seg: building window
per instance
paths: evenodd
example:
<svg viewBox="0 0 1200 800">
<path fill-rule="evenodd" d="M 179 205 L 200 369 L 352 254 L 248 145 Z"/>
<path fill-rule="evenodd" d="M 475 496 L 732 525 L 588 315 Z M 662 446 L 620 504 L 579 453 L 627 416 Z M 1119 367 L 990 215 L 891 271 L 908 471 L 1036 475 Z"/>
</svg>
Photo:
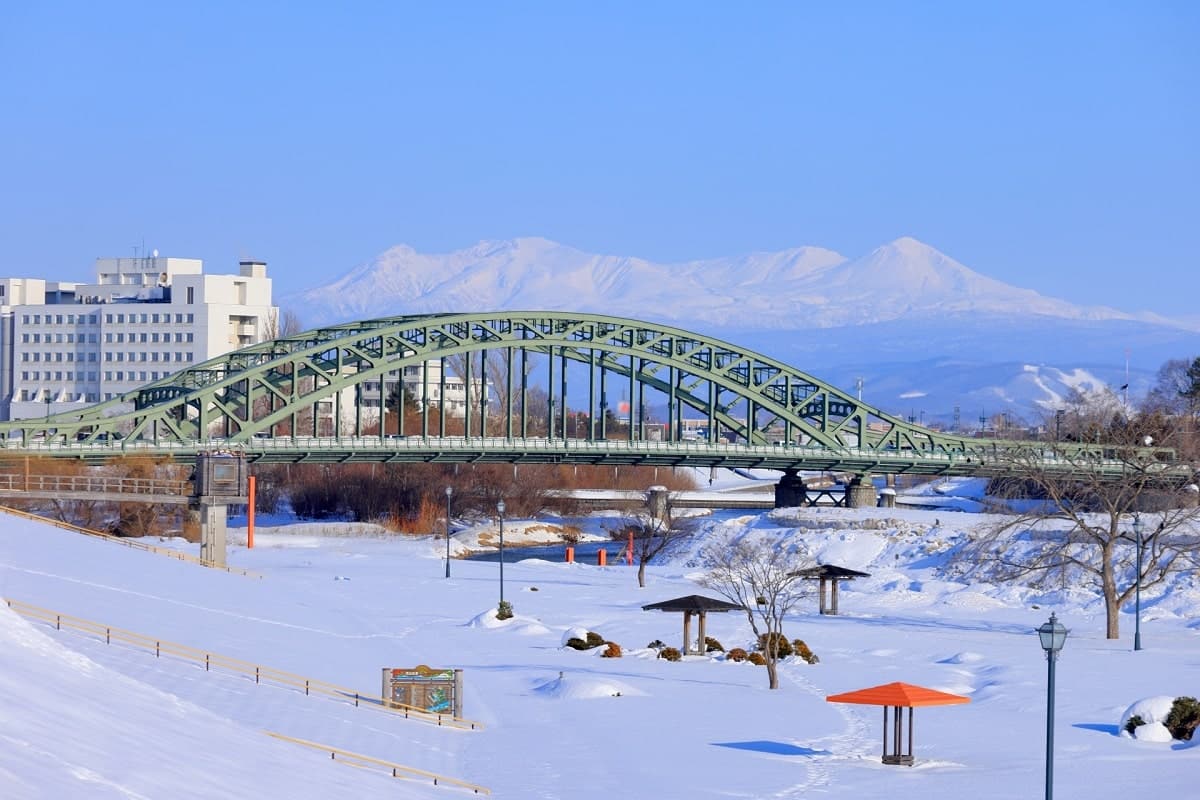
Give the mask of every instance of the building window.
<svg viewBox="0 0 1200 800">
<path fill-rule="evenodd" d="M 186 288 L 186 304 L 194 304 L 194 287 L 190 286 Z"/>
</svg>

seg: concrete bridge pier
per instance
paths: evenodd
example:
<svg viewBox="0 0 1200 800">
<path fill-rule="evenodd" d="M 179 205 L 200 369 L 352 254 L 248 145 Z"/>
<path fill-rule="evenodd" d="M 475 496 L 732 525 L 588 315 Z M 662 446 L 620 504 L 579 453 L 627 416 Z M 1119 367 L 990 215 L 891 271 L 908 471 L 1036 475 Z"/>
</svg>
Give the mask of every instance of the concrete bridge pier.
<svg viewBox="0 0 1200 800">
<path fill-rule="evenodd" d="M 668 519 L 669 511 L 669 491 L 666 487 L 659 485 L 655 485 L 650 487 L 647 491 L 647 505 L 649 514 L 652 519 L 656 521 L 664 521 Z"/>
<path fill-rule="evenodd" d="M 195 471 L 193 475 L 193 495 L 189 503 L 188 522 L 199 526 L 201 547 L 199 556 L 204 563 L 221 568 L 227 567 L 227 510 L 229 505 L 244 505 L 249 502 L 248 491 L 248 463 L 244 453 L 224 450 L 197 453 Z"/>
<path fill-rule="evenodd" d="M 190 504 L 188 510 L 188 522 L 199 526 L 200 536 L 200 560 L 212 566 L 222 568 L 227 566 L 226 550 L 227 546 L 227 505 L 207 502 L 201 499 Z"/>
<path fill-rule="evenodd" d="M 858 508 L 875 507 L 877 500 L 876 490 L 871 475 L 867 474 L 854 476 L 845 489 L 845 503 L 847 508 Z"/>
<path fill-rule="evenodd" d="M 775 497 L 774 504 L 775 508 L 802 507 L 807 505 L 807 487 L 802 478 L 798 474 L 796 470 L 786 470 L 775 488 Z"/>
</svg>

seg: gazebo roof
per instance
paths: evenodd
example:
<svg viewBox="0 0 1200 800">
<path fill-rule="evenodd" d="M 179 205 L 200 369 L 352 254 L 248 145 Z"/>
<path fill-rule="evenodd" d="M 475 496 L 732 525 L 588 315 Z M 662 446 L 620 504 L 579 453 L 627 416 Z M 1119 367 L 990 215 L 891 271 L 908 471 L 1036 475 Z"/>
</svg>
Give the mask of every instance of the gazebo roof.
<svg viewBox="0 0 1200 800">
<path fill-rule="evenodd" d="M 798 570 L 791 574 L 804 578 L 822 578 L 851 579 L 859 577 L 870 577 L 869 573 L 854 570 L 840 566 L 827 564 L 823 564 L 812 567 Z"/>
<path fill-rule="evenodd" d="M 725 612 L 733 610 L 744 610 L 743 606 L 723 600 L 696 595 L 689 595 L 677 598 L 643 606 L 643 610 L 658 610 L 670 612 Z"/>
<path fill-rule="evenodd" d="M 915 707 L 970 703 L 970 698 L 901 682 L 894 682 L 882 685 L 845 693 L 827 696 L 827 702 L 888 706 Z"/>
</svg>

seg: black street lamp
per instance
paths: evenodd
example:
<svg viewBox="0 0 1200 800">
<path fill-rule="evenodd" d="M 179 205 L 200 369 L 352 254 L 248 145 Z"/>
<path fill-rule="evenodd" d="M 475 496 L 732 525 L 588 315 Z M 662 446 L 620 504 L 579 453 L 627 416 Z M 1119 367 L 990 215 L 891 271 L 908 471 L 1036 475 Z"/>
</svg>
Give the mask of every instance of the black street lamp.
<svg viewBox="0 0 1200 800">
<path fill-rule="evenodd" d="M 450 557 L 451 559 L 450 548 L 451 520 L 451 499 L 453 492 L 452 487 L 448 486 L 445 488 L 446 504 L 446 556 L 445 577 L 450 579 Z"/>
<path fill-rule="evenodd" d="M 1135 513 L 1133 527 L 1136 538 L 1136 549 L 1135 621 L 1134 651 L 1142 650 L 1140 631 L 1140 587 L 1142 576 L 1143 538 L 1144 525 L 1140 519 L 1140 515 Z"/>
<path fill-rule="evenodd" d="M 1045 652 L 1048 664 L 1046 755 L 1045 800 L 1052 800 L 1053 790 L 1053 739 L 1055 680 L 1055 665 L 1059 652 L 1064 646 L 1068 631 L 1052 613 L 1048 621 L 1037 629 L 1041 646 Z"/>
<path fill-rule="evenodd" d="M 498 512 L 499 526 L 499 558 L 500 570 L 499 574 L 500 580 L 500 603 L 502 607 L 504 603 L 504 541 L 503 537 L 504 529 L 504 518 L 505 504 L 503 500 L 499 500 L 496 507 Z"/>
</svg>

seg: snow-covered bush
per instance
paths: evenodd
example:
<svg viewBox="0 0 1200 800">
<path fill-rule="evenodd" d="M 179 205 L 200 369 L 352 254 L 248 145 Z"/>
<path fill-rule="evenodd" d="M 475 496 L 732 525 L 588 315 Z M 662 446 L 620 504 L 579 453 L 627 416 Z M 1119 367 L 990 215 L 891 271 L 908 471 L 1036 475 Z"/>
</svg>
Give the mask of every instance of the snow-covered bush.
<svg viewBox="0 0 1200 800">
<path fill-rule="evenodd" d="M 748 656 L 747 651 L 742 648 L 732 648 L 727 652 L 726 657 L 729 660 L 736 662 L 741 662 L 746 660 Z"/>
<path fill-rule="evenodd" d="M 666 647 L 660 650 L 657 657 L 672 662 L 676 662 L 681 660 L 682 656 L 679 650 L 673 647 Z"/>
<path fill-rule="evenodd" d="M 566 647 L 571 639 L 577 639 L 586 641 L 588 629 L 580 627 L 572 627 L 564 631 L 560 644 Z"/>
<path fill-rule="evenodd" d="M 564 634 L 562 641 L 563 646 L 578 650 L 586 650 L 591 649 L 607 643 L 603 636 L 595 632 L 589 631 L 583 628 L 570 628 Z"/>
<path fill-rule="evenodd" d="M 1154 696 L 1137 701 L 1126 709 L 1120 721 L 1120 731 L 1142 741 L 1170 742 L 1176 740 L 1189 741 L 1200 722 L 1200 701 L 1191 696 Z"/>
</svg>

